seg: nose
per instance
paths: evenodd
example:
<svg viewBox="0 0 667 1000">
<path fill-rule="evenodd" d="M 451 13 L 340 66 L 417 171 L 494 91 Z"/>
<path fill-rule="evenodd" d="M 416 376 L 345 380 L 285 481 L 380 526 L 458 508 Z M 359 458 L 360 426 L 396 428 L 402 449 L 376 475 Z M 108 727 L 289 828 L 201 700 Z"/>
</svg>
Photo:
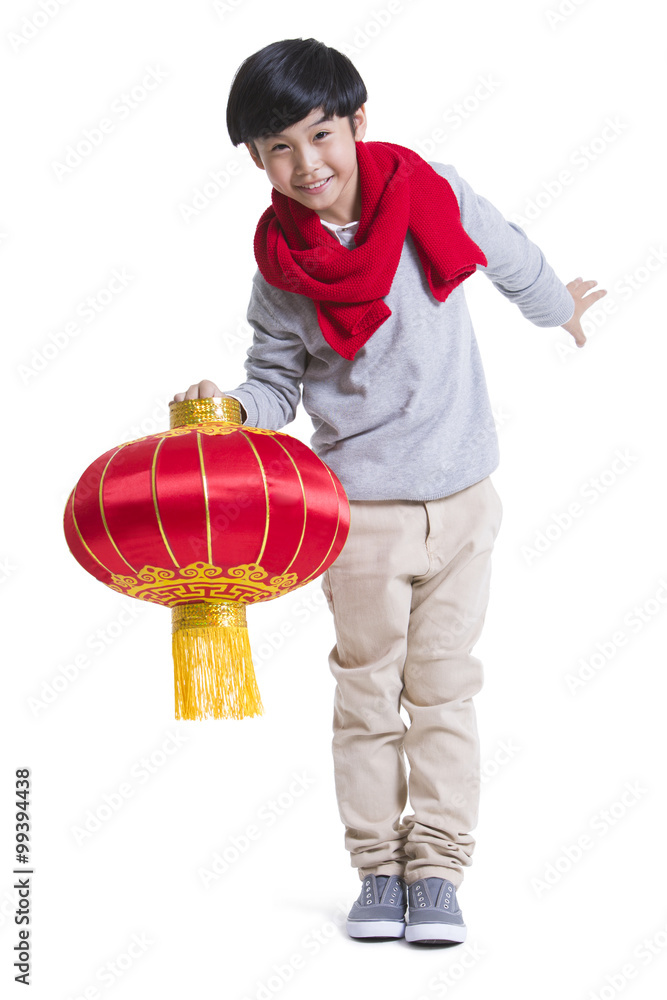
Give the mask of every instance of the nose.
<svg viewBox="0 0 667 1000">
<path fill-rule="evenodd" d="M 306 178 L 316 172 L 321 160 L 318 151 L 313 147 L 308 147 L 296 150 L 294 157 L 295 173 L 299 179 Z"/>
</svg>

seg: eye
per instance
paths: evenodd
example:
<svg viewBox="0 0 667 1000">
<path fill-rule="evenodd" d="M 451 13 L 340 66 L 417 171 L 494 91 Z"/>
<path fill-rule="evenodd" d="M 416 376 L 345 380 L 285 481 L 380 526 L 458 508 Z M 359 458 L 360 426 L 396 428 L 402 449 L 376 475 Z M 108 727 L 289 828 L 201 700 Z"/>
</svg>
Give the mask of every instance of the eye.
<svg viewBox="0 0 667 1000">
<path fill-rule="evenodd" d="M 279 143 L 273 146 L 270 151 L 272 152 L 283 148 L 287 148 L 286 144 Z M 323 130 L 315 134 L 314 139 L 316 139 L 320 136 L 326 136 L 331 133 L 325 130 Z"/>
</svg>

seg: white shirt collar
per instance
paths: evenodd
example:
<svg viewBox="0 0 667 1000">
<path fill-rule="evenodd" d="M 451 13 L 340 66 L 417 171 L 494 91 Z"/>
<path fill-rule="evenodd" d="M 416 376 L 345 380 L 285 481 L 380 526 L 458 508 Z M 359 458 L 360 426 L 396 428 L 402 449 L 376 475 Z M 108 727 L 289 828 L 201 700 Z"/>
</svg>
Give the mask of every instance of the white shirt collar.
<svg viewBox="0 0 667 1000">
<path fill-rule="evenodd" d="M 360 222 L 360 220 L 341 226 L 321 219 L 322 224 L 328 228 L 332 235 L 340 244 L 348 249 L 354 249 L 356 245 L 356 236 Z"/>
<path fill-rule="evenodd" d="M 344 226 L 328 222 L 320 218 L 321 223 L 334 231 L 345 231 L 350 230 L 354 227 L 358 227 L 360 220 L 355 221 Z"/>
</svg>

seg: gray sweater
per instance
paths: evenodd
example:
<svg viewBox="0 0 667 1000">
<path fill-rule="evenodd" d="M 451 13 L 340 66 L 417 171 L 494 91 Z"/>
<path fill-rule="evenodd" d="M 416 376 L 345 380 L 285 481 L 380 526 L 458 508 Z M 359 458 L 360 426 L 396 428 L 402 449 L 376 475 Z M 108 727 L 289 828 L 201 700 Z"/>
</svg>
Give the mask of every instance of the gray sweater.
<svg viewBox="0 0 667 1000">
<path fill-rule="evenodd" d="M 238 399 L 247 413 L 245 424 L 278 431 L 295 418 L 300 398 L 315 427 L 309 446 L 336 473 L 350 500 L 427 500 L 446 496 L 478 482 L 498 468 L 498 440 L 479 351 L 461 283 L 442 303 L 433 298 L 409 230 L 390 291 L 384 299 L 392 313 L 351 360 L 344 359 L 324 340 L 311 298 L 271 286 L 257 269 L 246 318 L 255 333 L 245 361 L 246 381 L 225 393 Z M 488 200 L 474 192 L 453 166 L 432 161 L 430 165 L 450 183 L 459 204 L 463 228 L 484 252 L 488 266 L 476 265 L 503 295 L 515 303 L 526 318 L 539 327 L 556 327 L 568 321 L 574 313 L 574 301 L 539 249 L 518 225 L 507 221 Z M 358 223 L 343 228 L 328 225 L 343 244 L 351 247 Z"/>
</svg>

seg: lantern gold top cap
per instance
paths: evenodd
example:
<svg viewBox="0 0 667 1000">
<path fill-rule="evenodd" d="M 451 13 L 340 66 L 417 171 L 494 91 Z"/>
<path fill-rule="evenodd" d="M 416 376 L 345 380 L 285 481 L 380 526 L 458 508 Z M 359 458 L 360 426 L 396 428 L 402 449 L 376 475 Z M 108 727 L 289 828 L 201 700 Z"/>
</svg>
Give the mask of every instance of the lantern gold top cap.
<svg viewBox="0 0 667 1000">
<path fill-rule="evenodd" d="M 227 396 L 203 398 L 187 399 L 177 402 L 170 402 L 169 406 L 170 414 L 170 428 L 189 426 L 216 421 L 227 422 L 242 425 L 240 402 L 234 398 Z"/>
</svg>

